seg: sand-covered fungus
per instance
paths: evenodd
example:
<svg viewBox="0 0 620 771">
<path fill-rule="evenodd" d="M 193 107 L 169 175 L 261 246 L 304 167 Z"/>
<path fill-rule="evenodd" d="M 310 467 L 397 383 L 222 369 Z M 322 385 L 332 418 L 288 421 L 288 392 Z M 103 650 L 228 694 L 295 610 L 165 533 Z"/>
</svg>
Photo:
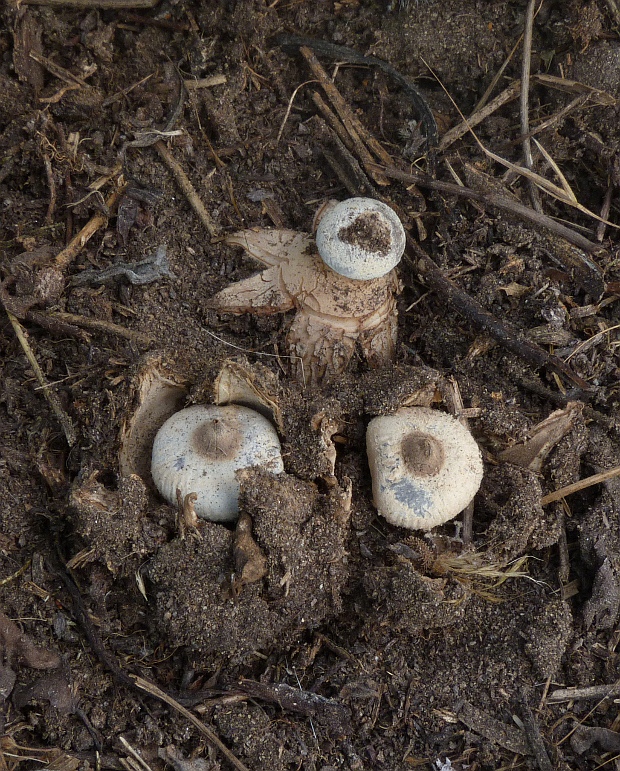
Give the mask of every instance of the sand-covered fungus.
<svg viewBox="0 0 620 771">
<path fill-rule="evenodd" d="M 252 409 L 237 405 L 218 406 L 214 405 L 194 405 L 175 414 L 166 421 L 157 433 L 153 447 L 151 471 L 154 483 L 168 503 L 176 506 L 178 489 L 183 497 L 195 492 L 194 510 L 200 517 L 214 521 L 234 521 L 238 515 L 239 485 L 236 475 L 236 470 L 258 466 L 277 475 L 283 471 L 279 439 L 274 428 L 266 418 Z"/>
<path fill-rule="evenodd" d="M 380 514 L 396 526 L 427 531 L 454 518 L 471 502 L 482 481 L 483 467 L 480 449 L 468 430 L 457 420 L 448 414 L 429 408 L 413 407 L 399 409 L 394 414 L 374 418 L 367 428 L 367 450 L 372 480 L 374 502 Z"/>
<path fill-rule="evenodd" d="M 241 246 L 253 257 L 267 266 L 262 272 L 223 289 L 206 303 L 207 307 L 234 314 L 251 313 L 262 316 L 296 309 L 296 316 L 288 332 L 287 343 L 292 368 L 298 380 L 309 384 L 332 378 L 344 372 L 357 346 L 371 368 L 381 368 L 392 362 L 395 354 L 397 327 L 396 295 L 402 287 L 395 271 L 391 269 L 373 278 L 361 276 L 354 278 L 335 272 L 319 255 L 314 238 L 308 234 L 289 230 L 254 229 L 240 232 L 227 238 L 227 243 Z M 358 216 L 358 226 L 348 218 L 337 232 L 351 243 L 372 242 L 372 224 L 380 224 L 373 240 L 382 256 L 390 244 L 399 240 L 394 234 L 398 229 L 395 223 L 386 226 L 373 209 L 366 218 Z M 339 204 L 324 208 L 323 220 L 339 208 Z M 381 256 L 382 271 L 386 268 L 385 257 Z M 393 211 L 391 217 L 399 220 Z"/>
<path fill-rule="evenodd" d="M 318 252 L 325 263 L 337 273 L 349 278 L 366 281 L 382 277 L 394 269 L 400 261 L 405 248 L 406 238 L 403 226 L 395 211 L 380 201 L 367 198 L 351 198 L 326 208 L 322 216 L 317 217 L 316 241 Z"/>
</svg>

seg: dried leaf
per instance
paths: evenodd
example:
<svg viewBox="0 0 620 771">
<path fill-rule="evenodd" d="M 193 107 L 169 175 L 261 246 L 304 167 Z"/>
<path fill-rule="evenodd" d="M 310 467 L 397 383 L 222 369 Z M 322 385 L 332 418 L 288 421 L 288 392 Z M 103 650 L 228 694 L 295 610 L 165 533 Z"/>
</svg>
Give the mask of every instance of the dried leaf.
<svg viewBox="0 0 620 771">
<path fill-rule="evenodd" d="M 581 414 L 584 405 L 579 402 L 569 402 L 564 409 L 555 411 L 547 418 L 532 428 L 530 432 L 530 438 L 524 443 L 508 448 L 499 454 L 499 459 L 539 473 L 546 458 L 555 445 L 571 430 L 577 417 Z"/>
<path fill-rule="evenodd" d="M 516 282 L 512 282 L 505 286 L 500 287 L 498 291 L 502 291 L 509 297 L 516 297 L 518 298 L 527 294 L 533 291 L 531 287 L 519 284 Z"/>
</svg>

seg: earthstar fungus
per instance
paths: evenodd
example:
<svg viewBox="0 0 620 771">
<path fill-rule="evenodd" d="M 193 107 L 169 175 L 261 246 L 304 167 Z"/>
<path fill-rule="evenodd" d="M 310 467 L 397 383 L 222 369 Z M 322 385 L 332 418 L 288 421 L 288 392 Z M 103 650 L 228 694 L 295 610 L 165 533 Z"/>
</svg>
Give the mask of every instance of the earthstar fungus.
<svg viewBox="0 0 620 771">
<path fill-rule="evenodd" d="M 400 408 L 394 414 L 374 418 L 367 428 L 367 451 L 372 480 L 374 502 L 380 514 L 394 525 L 411 529 L 427 531 L 454 518 L 471 502 L 481 483 L 483 471 L 480 449 L 468 430 L 456 419 L 445 413 L 425 407 Z"/>
<path fill-rule="evenodd" d="M 319 255 L 315 241 L 309 234 L 288 230 L 253 229 L 239 232 L 226 239 L 227 243 L 242 246 L 250 256 L 268 266 L 262 272 L 225 288 L 207 302 L 208 307 L 227 313 L 267 315 L 296 309 L 296 315 L 288 333 L 287 344 L 292 366 L 298 380 L 309 384 L 336 376 L 345 370 L 358 344 L 371 369 L 382 367 L 393 361 L 396 346 L 397 324 L 396 295 L 402 286 L 393 268 L 402 256 L 405 241 L 404 232 L 396 214 L 388 207 L 372 199 L 352 199 L 341 203 L 326 207 L 317 234 L 323 256 L 328 255 L 329 264 Z"/>
<path fill-rule="evenodd" d="M 321 215 L 315 216 L 317 250 L 324 262 L 336 272 L 349 278 L 365 281 L 382 277 L 391 271 L 399 263 L 405 248 L 406 238 L 402 224 L 395 211 L 381 201 L 365 198 L 352 198 L 326 207 Z"/>
<path fill-rule="evenodd" d="M 198 516 L 214 521 L 233 521 L 238 518 L 240 486 L 235 473 L 240 469 L 258 466 L 277 475 L 284 470 L 277 433 L 269 421 L 254 410 L 238 405 L 194 405 L 172 415 L 158 431 L 153 447 L 151 471 L 155 485 L 169 504 L 176 505 L 178 489 L 183 497 L 195 492 L 194 510 Z"/>
</svg>

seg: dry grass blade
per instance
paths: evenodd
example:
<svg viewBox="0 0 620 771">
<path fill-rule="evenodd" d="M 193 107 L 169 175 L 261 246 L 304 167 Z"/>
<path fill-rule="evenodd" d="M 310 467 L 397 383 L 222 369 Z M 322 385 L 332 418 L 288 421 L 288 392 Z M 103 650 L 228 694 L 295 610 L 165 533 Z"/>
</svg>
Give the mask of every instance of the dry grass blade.
<svg viewBox="0 0 620 771">
<path fill-rule="evenodd" d="M 587 95 L 593 103 L 599 106 L 615 106 L 617 102 L 616 98 L 608 92 L 593 87 L 578 81 L 542 73 L 531 76 L 532 81 L 544 86 L 568 93 Z"/>
<path fill-rule="evenodd" d="M 293 92 L 288 102 L 287 108 L 278 133 L 275 144 L 278 145 L 281 139 L 285 126 L 290 114 L 295 98 L 298 93 L 303 87 L 312 83 L 317 83 L 318 81 L 313 79 L 304 82 L 297 86 Z"/>
<path fill-rule="evenodd" d="M 590 349 L 592 347 L 602 338 L 609 334 L 611 332 L 620 329 L 620 324 L 617 324 L 603 329 L 586 340 L 585 340 L 578 344 L 565 360 L 566 363 L 575 356 L 580 353 Z"/>
<path fill-rule="evenodd" d="M 603 219 L 598 215 L 577 202 L 573 201 L 563 188 L 556 185 L 540 175 L 523 166 L 508 161 L 485 147 L 471 125 L 437 75 L 426 61 L 425 63 L 444 91 L 463 120 L 468 125 L 468 129 L 479 147 L 485 155 L 503 166 L 532 181 L 540 188 L 558 200 L 578 210 L 584 214 L 598 221 L 620 230 L 620 226 Z"/>
<path fill-rule="evenodd" d="M 0 581 L 0 587 L 4 586 L 16 579 L 25 573 L 30 567 L 32 563 L 32 559 L 28 559 L 17 571 L 1 580 Z"/>
<path fill-rule="evenodd" d="M 485 562 L 484 555 L 476 552 L 466 552 L 457 556 L 447 552 L 438 556 L 437 561 L 442 569 L 460 579 L 481 580 L 490 585 L 491 589 L 497 588 L 510 579 L 525 578 L 533 580 L 526 569 L 529 556 L 524 556 L 504 566 L 494 563 Z"/>
<path fill-rule="evenodd" d="M 211 744 L 220 751 L 229 762 L 239 771 L 249 771 L 245 765 L 235 757 L 235 755 L 223 744 L 219 738 L 211 728 L 202 722 L 192 713 L 173 698 L 160 689 L 155 685 L 145 680 L 138 676 L 132 675 L 131 678 L 139 689 L 159 699 L 167 704 L 190 721 Z"/>
<path fill-rule="evenodd" d="M 577 202 L 573 201 L 566 193 L 563 188 L 556 185 L 540 175 L 522 166 L 513 163 L 507 160 L 487 149 L 472 130 L 472 134 L 480 148 L 488 157 L 524 177 L 533 181 L 542 190 L 558 200 L 578 210 L 584 214 L 594 219 L 612 227 L 620 229 L 620 226 L 603 219 L 596 214 Z"/>
<path fill-rule="evenodd" d="M 534 143 L 545 159 L 553 169 L 556 174 L 562 183 L 562 187 L 568 199 L 570 199 L 574 204 L 579 205 L 577 199 L 572 190 L 565 177 L 553 159 L 539 141 L 533 138 Z"/>
<path fill-rule="evenodd" d="M 600 298 L 606 287 L 603 271 L 589 255 L 594 255 L 606 262 L 610 259 L 609 252 L 600 245 L 589 240 L 576 231 L 535 210 L 516 201 L 507 194 L 503 195 L 494 192 L 483 193 L 464 186 L 436 180 L 422 173 L 407 173 L 392 167 L 388 167 L 383 169 L 390 178 L 398 179 L 407 184 L 413 184 L 476 201 L 484 205 L 506 212 L 527 222 L 538 230 L 542 228 L 549 231 L 548 240 L 556 240 L 559 245 L 553 247 L 556 259 L 593 298 Z M 572 250 L 571 245 L 578 248 Z"/>
<path fill-rule="evenodd" d="M 151 766 L 145 761 L 137 750 L 122 736 L 119 737 L 121 743 L 134 761 L 131 765 L 132 768 L 137 768 L 137 771 L 152 771 Z"/>
<path fill-rule="evenodd" d="M 61 426 L 68 444 L 71 448 L 76 442 L 77 438 L 74 426 L 70 418 L 62 407 L 57 396 L 50 388 L 32 350 L 28 341 L 26 333 L 19 321 L 11 312 L 5 309 L 19 342 L 34 373 L 52 410 L 56 416 Z"/>
<path fill-rule="evenodd" d="M 520 120 L 524 166 L 530 170 L 533 168 L 533 159 L 531 149 L 531 141 L 529 135 L 529 95 L 533 25 L 537 0 L 529 0 L 526 13 L 523 37 L 523 55 L 520 100 Z M 538 193 L 530 179 L 530 195 L 533 207 L 541 213 L 542 207 Z M 539 11 L 542 6 L 544 0 L 540 0 Z"/>
<path fill-rule="evenodd" d="M 521 92 L 521 83 L 518 81 L 514 81 L 501 93 L 486 105 L 478 109 L 468 118 L 452 128 L 443 135 L 438 145 L 438 149 L 443 152 L 455 142 L 467 133 L 470 129 L 470 127 L 477 126 L 501 107 L 517 98 Z"/>
</svg>

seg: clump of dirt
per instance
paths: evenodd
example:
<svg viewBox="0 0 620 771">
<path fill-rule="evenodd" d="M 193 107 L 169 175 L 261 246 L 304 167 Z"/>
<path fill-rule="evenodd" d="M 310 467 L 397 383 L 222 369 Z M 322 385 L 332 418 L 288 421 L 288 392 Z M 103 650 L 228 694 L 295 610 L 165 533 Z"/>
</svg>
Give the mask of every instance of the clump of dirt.
<svg viewBox="0 0 620 771">
<path fill-rule="evenodd" d="M 341 594 L 348 577 L 346 545 L 349 513 L 339 488 L 321 494 L 316 485 L 284 474 L 275 476 L 256 469 L 241 472 L 240 510 L 251 517 L 254 539 L 266 558 L 267 570 L 264 578 L 235 588 L 235 567 L 232 533 L 221 525 L 205 522 L 194 537 L 173 540 L 159 548 L 148 572 L 155 589 L 158 626 L 174 645 L 188 646 L 203 664 L 211 659 L 230 658 L 233 662 L 240 661 L 250 653 L 270 646 L 275 638 L 284 646 L 293 641 L 301 631 L 315 628 L 343 610 Z"/>
</svg>

